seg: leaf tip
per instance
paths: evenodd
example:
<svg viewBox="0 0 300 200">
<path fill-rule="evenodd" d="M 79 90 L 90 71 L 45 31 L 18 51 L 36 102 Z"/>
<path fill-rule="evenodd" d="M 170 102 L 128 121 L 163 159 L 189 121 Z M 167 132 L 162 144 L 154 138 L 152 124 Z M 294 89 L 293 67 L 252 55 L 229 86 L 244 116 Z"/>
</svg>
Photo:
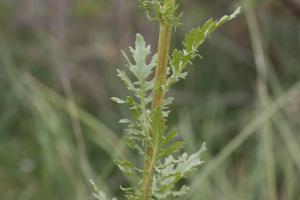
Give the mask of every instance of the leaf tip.
<svg viewBox="0 0 300 200">
<path fill-rule="evenodd" d="M 232 14 L 230 17 L 232 20 L 234 18 L 241 13 L 241 6 L 239 6 Z"/>
</svg>

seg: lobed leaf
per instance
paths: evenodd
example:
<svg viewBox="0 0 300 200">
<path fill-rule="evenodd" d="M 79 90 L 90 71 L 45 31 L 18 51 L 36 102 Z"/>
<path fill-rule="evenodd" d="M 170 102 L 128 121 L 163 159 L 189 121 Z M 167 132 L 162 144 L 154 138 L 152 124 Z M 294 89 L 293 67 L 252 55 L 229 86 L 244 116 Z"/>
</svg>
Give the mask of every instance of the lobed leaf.
<svg viewBox="0 0 300 200">
<path fill-rule="evenodd" d="M 192 29 L 192 31 L 185 36 L 184 43 L 184 47 L 189 51 L 196 51 L 199 47 L 205 40 L 209 35 L 225 23 L 233 19 L 240 13 L 241 9 L 239 6 L 234 12 L 234 13 L 229 16 L 227 15 L 223 16 L 220 20 L 216 21 L 212 19 L 210 19 L 201 27 L 199 27 Z"/>
<path fill-rule="evenodd" d="M 127 61 L 128 62 L 126 66 L 128 67 L 128 68 L 139 81 L 143 81 L 147 79 L 150 74 L 151 74 L 153 69 L 156 65 L 157 57 L 155 54 L 150 61 L 151 62 L 147 64 L 147 59 L 150 54 L 151 54 L 151 50 L 150 45 L 146 45 L 146 44 L 143 37 L 139 34 L 136 35 L 135 47 L 130 47 L 130 51 L 135 62 L 131 62 L 129 58 L 125 52 L 123 50 L 122 53 L 123 55 Z M 124 71 L 122 75 L 122 81 L 124 78 L 127 84 L 128 84 L 127 78 L 128 76 L 123 77 L 124 75 Z"/>
<path fill-rule="evenodd" d="M 175 187 L 179 180 L 188 175 L 204 163 L 200 158 L 201 154 L 206 150 L 204 143 L 201 148 L 198 152 L 191 155 L 190 156 L 186 153 L 181 154 L 176 160 L 172 155 L 168 157 L 156 168 L 157 172 L 154 182 L 154 196 L 158 198 L 165 198 L 169 196 L 180 196 L 186 194 L 189 187 L 183 186 L 178 191 L 174 190 Z"/>
<path fill-rule="evenodd" d="M 240 12 L 241 8 L 240 7 L 235 10 L 233 14 L 223 16 L 220 20 L 216 21 L 210 18 L 203 26 L 194 28 L 186 35 L 183 43 L 184 49 L 182 50 L 175 49 L 172 55 L 170 62 L 170 66 L 172 70 L 172 74 L 168 80 L 167 87 L 180 80 L 185 78 L 188 73 L 182 72 L 188 64 L 198 55 L 198 49 L 211 34 L 226 22 L 227 22 L 235 18 Z"/>
</svg>

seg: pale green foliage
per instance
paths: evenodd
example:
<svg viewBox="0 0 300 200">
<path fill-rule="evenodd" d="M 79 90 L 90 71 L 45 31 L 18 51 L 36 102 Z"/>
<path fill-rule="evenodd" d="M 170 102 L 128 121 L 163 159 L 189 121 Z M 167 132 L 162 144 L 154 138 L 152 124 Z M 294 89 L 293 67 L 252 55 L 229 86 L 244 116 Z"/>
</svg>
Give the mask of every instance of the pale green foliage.
<svg viewBox="0 0 300 200">
<path fill-rule="evenodd" d="M 175 27 L 179 25 L 180 25 L 180 15 L 178 16 L 177 17 L 176 12 L 178 8 L 178 4 L 173 5 L 171 2 L 173 0 L 164 0 L 166 1 L 160 0 L 139 0 L 140 5 L 146 12 L 148 19 L 153 20 L 157 20 L 161 22 L 161 23 L 170 24 L 170 25 Z M 166 2 L 166 4 L 163 3 Z"/>
<path fill-rule="evenodd" d="M 200 159 L 200 154 L 204 148 L 197 153 L 190 156 L 184 153 L 175 160 L 171 155 L 183 149 L 184 142 L 176 140 L 177 132 L 174 130 L 167 132 L 166 119 L 169 111 L 168 107 L 172 102 L 172 98 L 165 99 L 163 106 L 151 113 L 150 108 L 150 104 L 152 96 L 151 92 L 153 89 L 153 81 L 149 80 L 157 57 L 153 56 L 150 63 L 146 62 L 150 52 L 150 47 L 146 45 L 142 36 L 138 33 L 136 39 L 134 48 L 129 48 L 132 54 L 133 62 L 123 51 L 123 54 L 128 63 L 127 67 L 130 74 L 124 71 L 118 70 L 118 75 L 124 82 L 127 88 L 133 92 L 134 96 L 129 96 L 124 100 L 114 97 L 111 99 L 120 104 L 127 104 L 131 112 L 131 119 L 122 119 L 120 123 L 129 123 L 126 130 L 125 128 L 127 145 L 132 148 L 138 150 L 139 153 L 144 154 L 144 145 L 147 139 L 146 134 L 150 129 L 153 134 L 152 143 L 155 150 L 154 154 L 155 170 L 155 174 L 153 186 L 153 197 L 160 199 L 167 197 L 171 195 L 178 196 L 185 193 L 188 188 L 183 185 L 179 191 L 171 191 L 180 180 L 203 163 Z M 140 196 L 139 185 L 143 171 L 128 160 L 117 160 L 116 162 L 120 169 L 128 176 L 136 179 L 137 187 L 127 188 L 121 188 L 125 191 L 127 199 L 139 199 Z M 133 80 L 130 80 L 129 76 L 133 77 Z M 137 69 L 138 65 L 141 69 Z"/>
<path fill-rule="evenodd" d="M 90 180 L 90 183 L 93 188 L 94 192 L 92 193 L 93 199 L 98 200 L 109 200 L 109 198 L 107 198 L 106 194 L 98 189 L 96 185 L 93 180 Z M 116 198 L 112 198 L 112 200 L 117 200 Z"/>
<path fill-rule="evenodd" d="M 134 96 L 127 96 L 125 100 L 114 97 L 113 96 L 112 100 L 120 104 L 127 104 L 129 107 L 131 113 L 132 119 L 124 119 L 120 120 L 120 123 L 128 123 L 127 129 L 125 129 L 126 135 L 126 140 L 128 145 L 132 148 L 137 150 L 141 153 L 143 153 L 143 143 L 145 139 L 146 132 L 150 127 L 150 111 L 148 108 L 151 101 L 151 93 L 153 86 L 153 80 L 148 80 L 150 75 L 153 73 L 153 69 L 156 63 L 156 55 L 154 55 L 149 63 L 146 62 L 151 52 L 150 46 L 147 46 L 143 38 L 140 34 L 137 34 L 135 44 L 135 48 L 130 47 L 133 59 L 133 63 L 124 51 L 123 54 L 128 63 L 127 66 L 131 79 L 129 77 L 126 71 L 118 70 L 118 75 L 125 84 L 129 90 L 133 92 Z"/>
<path fill-rule="evenodd" d="M 159 163 L 156 169 L 157 173 L 154 180 L 154 188 L 153 192 L 154 192 L 153 196 L 154 196 L 158 199 L 163 199 L 169 196 L 177 197 L 186 194 L 189 188 L 187 186 L 183 185 L 179 190 L 175 191 L 173 189 L 180 180 L 188 175 L 199 167 L 204 162 L 199 159 L 202 152 L 206 150 L 205 144 L 203 144 L 201 149 L 196 153 L 189 156 L 186 152 L 182 154 L 176 159 L 172 156 L 168 156 L 163 163 Z"/>
<path fill-rule="evenodd" d="M 122 51 L 122 52 L 128 63 L 127 66 L 128 68 L 135 76 L 140 82 L 145 81 L 145 80 L 152 72 L 152 70 L 155 66 L 156 62 L 156 56 L 154 56 L 149 64 L 146 63 L 146 58 L 150 55 L 151 51 L 149 50 L 151 50 L 150 45 L 146 46 L 145 42 L 142 36 L 138 34 L 136 38 L 135 46 L 134 50 L 131 46 L 130 49 L 131 52 L 135 62 L 133 64 L 127 56 L 125 52 Z"/>
<path fill-rule="evenodd" d="M 189 188 L 184 185 L 178 185 L 179 181 L 187 176 L 198 168 L 204 162 L 200 159 L 201 153 L 206 149 L 204 144 L 197 153 L 190 155 L 182 151 L 185 143 L 177 139 L 177 132 L 174 130 L 168 130 L 166 123 L 168 115 L 170 111 L 169 106 L 172 104 L 173 98 L 166 98 L 163 104 L 156 109 L 151 111 L 152 92 L 154 86 L 153 73 L 157 60 L 156 54 L 148 62 L 151 52 L 151 48 L 145 42 L 141 35 L 137 34 L 135 43 L 135 47 L 130 47 L 131 57 L 124 52 L 122 52 L 127 62 L 127 70 L 117 70 L 119 76 L 127 88 L 133 94 L 122 99 L 113 96 L 112 100 L 119 104 L 124 104 L 128 106 L 131 114 L 130 119 L 122 119 L 118 122 L 127 124 L 125 131 L 125 138 L 129 147 L 135 150 L 144 157 L 145 155 L 145 145 L 147 141 L 150 141 L 154 151 L 153 159 L 154 173 L 151 199 L 163 199 L 177 197 L 186 194 Z M 190 33 L 186 34 L 183 44 L 184 50 L 179 50 L 175 49 L 169 63 L 169 73 L 166 84 L 161 86 L 167 92 L 172 84 L 186 77 L 187 73 L 183 71 L 190 62 L 198 55 L 198 49 L 209 35 L 223 24 L 232 19 L 241 11 L 239 7 L 231 16 L 225 16 L 218 21 L 210 19 L 201 27 L 194 28 Z M 136 183 L 133 187 L 127 188 L 121 187 L 124 192 L 127 199 L 132 200 L 137 200 L 141 199 L 141 186 L 143 173 L 142 166 L 137 166 L 132 162 L 125 160 L 117 160 L 116 163 L 126 176 L 130 176 Z M 146 1 L 148 0 L 140 0 L 141 5 L 149 12 L 157 13 L 155 18 L 174 27 L 179 19 L 174 15 L 178 5 L 169 6 L 158 0 Z M 103 193 L 99 192 L 95 194 L 104 198 L 106 198 Z M 153 136 L 149 139 L 149 130 Z"/>
<path fill-rule="evenodd" d="M 226 22 L 231 20 L 237 16 L 240 12 L 240 6 L 232 15 L 228 16 L 228 15 L 224 16 L 218 21 L 212 20 L 214 19 L 209 19 L 203 26 L 192 29 L 193 30 L 186 35 L 183 44 L 185 49 L 181 50 L 175 49 L 172 55 L 170 66 L 172 74 L 168 79 L 167 87 L 169 87 L 180 79 L 184 79 L 187 75 L 187 73 L 183 71 L 189 63 L 191 63 L 192 59 L 199 55 L 198 53 L 198 49 L 203 43 L 210 35 L 212 33 L 218 28 Z"/>
</svg>

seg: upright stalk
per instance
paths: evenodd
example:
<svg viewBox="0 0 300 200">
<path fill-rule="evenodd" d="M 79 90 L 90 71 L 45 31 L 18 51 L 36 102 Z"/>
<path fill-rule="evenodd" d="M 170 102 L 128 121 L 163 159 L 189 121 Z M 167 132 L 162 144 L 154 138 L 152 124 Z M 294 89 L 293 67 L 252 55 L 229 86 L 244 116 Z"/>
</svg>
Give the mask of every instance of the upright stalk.
<svg viewBox="0 0 300 200">
<path fill-rule="evenodd" d="M 165 25 L 161 23 L 160 26 L 160 30 L 158 48 L 158 62 L 156 67 L 154 83 L 153 97 L 152 102 L 152 111 L 156 110 L 163 102 L 165 94 L 165 90 L 163 86 L 165 86 L 166 80 L 167 70 L 167 66 L 168 62 L 170 45 L 171 35 L 171 26 L 167 25 Z"/>
<path fill-rule="evenodd" d="M 252 3 L 245 3 L 246 18 L 248 25 L 253 48 L 257 72 L 258 76 L 257 81 L 257 89 L 259 104 L 260 109 L 264 109 L 271 103 L 271 98 L 268 89 L 268 66 L 266 58 L 263 49 L 261 36 L 259 30 L 259 26 L 256 17 L 253 12 Z M 273 140 L 272 129 L 272 125 L 270 121 L 268 121 L 261 127 L 261 136 L 263 148 L 265 180 L 266 182 L 265 186 L 266 190 L 266 195 L 265 199 L 270 200 L 276 200 L 276 180 L 274 154 Z"/>
<path fill-rule="evenodd" d="M 197 57 L 197 50 L 207 37 L 224 23 L 233 19 L 240 13 L 240 8 L 230 15 L 226 15 L 219 20 L 209 20 L 202 26 L 197 27 L 185 35 L 183 50 L 175 49 L 169 62 L 169 54 L 170 48 L 172 29 L 180 24 L 180 16 L 175 15 L 178 8 L 175 0 L 138 0 L 140 5 L 146 12 L 149 19 L 156 19 L 159 23 L 159 34 L 157 52 L 157 56 L 152 57 L 151 62 L 147 63 L 150 53 L 150 46 L 146 44 L 144 38 L 139 34 L 136 35 L 135 47 L 131 47 L 130 50 L 134 62 L 123 52 L 125 58 L 127 62 L 126 70 L 118 70 L 118 75 L 130 91 L 133 92 L 133 96 L 128 96 L 125 100 L 112 96 L 112 100 L 119 104 L 128 104 L 133 119 L 124 119 L 119 122 L 128 124 L 125 130 L 128 146 L 141 152 L 141 145 L 145 148 L 143 152 L 144 157 L 143 176 L 139 177 L 141 170 L 128 160 L 116 160 L 117 166 L 127 175 L 137 177 L 136 183 L 138 187 L 124 188 L 127 199 L 145 200 L 166 198 L 174 195 L 178 196 L 185 195 L 188 187 L 184 186 L 177 188 L 177 183 L 204 163 L 199 157 L 205 149 L 204 143 L 198 151 L 190 156 L 184 152 L 176 158 L 168 159 L 173 154 L 182 150 L 184 142 L 176 140 L 177 130 L 167 131 L 166 117 L 167 108 L 162 109 L 164 102 L 166 93 L 170 85 L 175 83 L 186 77 L 185 67 L 193 58 Z M 150 113 L 148 106 L 148 97 L 152 93 Z M 127 74 L 128 71 L 132 75 L 133 81 Z M 167 74 L 169 65 L 170 62 L 170 74 Z M 155 71 L 154 78 L 152 71 L 155 66 Z M 153 189 L 154 181 L 156 190 Z M 151 76 L 152 80 L 147 82 Z M 148 91 L 151 87 L 152 91 Z M 168 180 L 166 184 L 164 180 Z M 180 166 L 185 166 L 184 169 Z"/>
<path fill-rule="evenodd" d="M 160 28 L 158 44 L 158 58 L 157 65 L 155 71 L 154 85 L 152 102 L 151 109 L 152 114 L 158 107 L 162 105 L 165 95 L 165 89 L 164 87 L 166 82 L 167 74 L 167 68 L 169 57 L 169 52 L 171 39 L 171 35 L 172 29 L 171 25 L 166 23 L 167 22 L 160 21 Z M 153 178 L 155 163 L 155 155 L 156 153 L 152 142 L 153 134 L 151 130 L 148 131 L 146 146 L 145 144 L 145 151 L 146 153 L 144 163 L 144 171 L 142 187 L 142 200 L 148 200 L 151 198 L 152 190 Z M 165 0 L 164 5 L 165 7 L 167 3 L 175 5 L 175 0 Z"/>
</svg>

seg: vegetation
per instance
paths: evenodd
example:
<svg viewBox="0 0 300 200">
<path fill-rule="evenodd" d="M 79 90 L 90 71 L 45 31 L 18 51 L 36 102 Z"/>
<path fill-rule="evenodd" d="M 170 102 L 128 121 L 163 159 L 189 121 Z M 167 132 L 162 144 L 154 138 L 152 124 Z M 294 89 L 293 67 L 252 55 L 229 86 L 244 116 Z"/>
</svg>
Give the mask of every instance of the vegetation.
<svg viewBox="0 0 300 200">
<path fill-rule="evenodd" d="M 240 7 L 230 16 L 224 16 L 220 21 L 209 20 L 201 27 L 197 27 L 185 36 L 183 50 L 175 49 L 169 63 L 169 52 L 172 32 L 172 28 L 180 24 L 180 19 L 176 15 L 178 5 L 174 0 L 154 1 L 140 1 L 141 6 L 144 8 L 149 16 L 154 12 L 154 17 L 148 17 L 159 21 L 160 28 L 157 53 L 153 56 L 149 64 L 147 64 L 147 59 L 150 54 L 150 46 L 146 45 L 143 37 L 139 34 L 137 34 L 134 48 L 130 48 L 134 60 L 133 63 L 124 51 L 123 54 L 128 63 L 127 66 L 130 76 L 123 70 L 118 70 L 118 75 L 124 83 L 129 91 L 132 91 L 133 96 L 127 96 L 125 100 L 115 97 L 111 99 L 119 104 L 128 104 L 132 119 L 121 119 L 120 123 L 128 124 L 126 131 L 126 141 L 129 147 L 138 151 L 144 158 L 144 165 L 143 170 L 128 160 L 117 160 L 116 162 L 121 170 L 128 176 L 136 178 L 135 183 L 136 187 L 122 188 L 125 191 L 127 199 L 136 200 L 165 199 L 171 197 L 175 198 L 183 195 L 188 192 L 188 188 L 185 184 L 176 189 L 176 187 L 179 181 L 184 178 L 199 167 L 203 162 L 200 158 L 201 153 L 206 149 L 204 144 L 199 151 L 191 155 L 184 152 L 175 159 L 174 154 L 181 151 L 184 143 L 180 141 L 176 140 L 177 133 L 175 130 L 167 132 L 167 128 L 166 121 L 170 111 L 169 107 L 173 100 L 171 97 L 165 98 L 166 94 L 172 85 L 187 76 L 186 67 L 193 59 L 199 55 L 197 50 L 209 35 L 227 21 L 233 19 L 240 11 Z M 155 66 L 155 75 L 152 77 L 152 72 Z"/>
<path fill-rule="evenodd" d="M 144 154 L 137 154 L 145 151 L 143 143 L 150 132 L 147 128 L 132 140 L 133 135 L 122 129 L 134 124 L 131 128 L 137 131 L 143 130 L 135 125 L 142 119 L 135 118 L 128 106 L 128 95 L 140 107 L 139 91 L 142 84 L 132 71 L 136 72 L 134 54 L 129 50 L 123 51 L 128 58 L 127 68 L 118 49 L 125 49 L 137 40 L 138 45 L 133 45 L 132 50 L 142 49 L 148 52 L 150 43 L 152 48 L 142 66 L 150 66 L 153 70 L 139 72 L 147 86 L 145 102 L 147 125 L 149 129 L 157 123 L 163 126 L 156 126 L 162 141 L 171 133 L 179 132 L 164 149 L 175 143 L 182 148 L 175 153 L 158 158 L 152 175 L 154 184 L 159 173 L 159 166 L 166 161 L 186 160 L 199 151 L 204 140 L 208 149 L 195 159 L 197 166 L 204 161 L 199 170 L 194 170 L 181 180 L 172 182 L 172 190 L 169 199 L 205 200 L 209 199 L 258 200 L 298 200 L 300 196 L 298 182 L 300 174 L 299 101 L 299 56 L 298 4 L 288 0 L 250 1 L 240 1 L 243 11 L 242 15 L 224 26 L 199 46 L 189 47 L 196 39 L 203 26 L 189 31 L 195 25 L 206 24 L 207 16 L 217 17 L 232 10 L 237 6 L 231 2 L 213 0 L 209 2 L 192 0 L 178 1 L 179 6 L 160 11 L 159 1 L 140 1 L 148 16 L 154 22 L 166 21 L 172 31 L 168 61 L 167 75 L 164 88 L 154 86 L 155 61 L 159 60 L 159 53 L 155 55 L 159 34 L 157 23 L 149 23 L 135 1 L 114 0 L 110 1 L 71 1 L 65 0 L 23 1 L 1 0 L 0 5 L 0 152 L 0 198 L 5 200 L 66 199 L 91 199 L 92 188 L 89 180 L 94 179 L 95 197 L 102 199 L 124 199 L 124 191 L 127 196 L 142 196 L 150 187 L 152 197 L 169 194 L 170 190 L 161 191 L 142 180 L 152 180 L 148 173 L 144 173 Z M 126 73 L 134 88 L 127 93 L 115 73 L 117 67 L 122 75 Z M 152 89 L 165 98 L 158 98 L 158 109 L 152 111 Z M 193 55 L 193 67 L 188 67 L 179 60 L 192 59 L 185 57 L 188 52 Z M 119 106 L 110 101 L 110 96 L 117 96 L 124 106 Z M 126 123 L 119 125 L 120 116 L 124 116 Z M 175 97 L 172 104 L 165 107 L 165 103 L 171 103 L 170 96 Z M 187 74 L 189 78 L 184 81 L 178 81 Z M 191 43 L 185 41 L 189 34 Z M 197 59 L 200 52 L 204 59 Z M 125 170 L 123 175 L 117 166 Z M 184 196 L 172 197 L 184 192 Z M 209 20 L 211 24 L 219 22 Z M 124 145 L 129 144 L 134 150 Z M 174 160 L 168 160 L 171 155 Z"/>
</svg>

